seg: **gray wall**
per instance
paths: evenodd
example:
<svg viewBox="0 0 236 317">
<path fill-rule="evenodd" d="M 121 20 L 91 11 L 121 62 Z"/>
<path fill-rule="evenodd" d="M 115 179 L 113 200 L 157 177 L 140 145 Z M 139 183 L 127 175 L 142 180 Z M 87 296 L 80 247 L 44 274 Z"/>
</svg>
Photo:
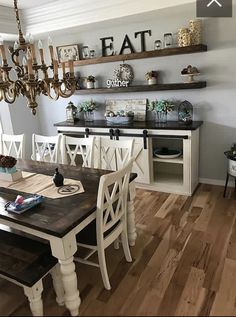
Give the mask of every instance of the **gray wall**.
<svg viewBox="0 0 236 317">
<path fill-rule="evenodd" d="M 129 61 L 128 63 L 133 66 L 135 73 L 135 79 L 134 84 L 145 83 L 144 75 L 149 70 L 158 70 L 160 74 L 160 82 L 181 82 L 180 70 L 190 64 L 198 67 L 202 74 L 201 79 L 208 80 L 208 88 L 200 90 L 138 93 L 116 94 L 112 95 L 74 96 L 70 98 L 75 104 L 92 97 L 100 104 L 104 104 L 105 98 L 119 99 L 124 98 L 147 98 L 152 99 L 166 98 L 180 100 L 188 100 L 194 104 L 194 119 L 205 121 L 201 130 L 200 159 L 200 177 L 206 179 L 224 180 L 225 174 L 225 166 L 226 162 L 223 153 L 236 139 L 236 65 L 235 61 L 236 51 L 236 38 L 235 34 L 236 24 L 236 18 L 214 18 L 204 20 L 204 42 L 209 46 L 209 51 L 205 53 Z M 143 30 L 151 29 L 153 34 L 151 38 L 147 38 L 147 49 L 153 49 L 154 40 L 162 38 L 165 32 L 176 32 L 180 27 L 187 26 L 190 19 L 195 18 L 195 3 L 141 15 L 108 22 L 89 27 L 60 32 L 53 36 L 55 46 L 73 43 L 82 43 L 98 50 L 100 46 L 99 38 L 114 35 L 115 50 L 119 51 L 125 34 L 129 35 L 138 52 L 140 48 L 140 41 L 134 38 L 134 32 Z M 51 101 L 46 97 L 41 97 L 39 104 L 38 115 L 41 133 L 47 135 L 54 135 L 57 130 L 53 127 L 54 123 L 65 120 L 65 108 L 69 100 L 61 98 L 58 102 Z M 120 62 L 87 66 L 78 69 L 81 76 L 94 75 L 98 77 L 100 85 L 105 85 L 106 79 L 111 78 L 114 70 L 119 64 Z M 97 118 L 103 118 L 103 106 L 97 114 Z M 27 125 L 26 117 L 19 116 Z M 170 119 L 176 119 L 175 113 Z"/>
</svg>

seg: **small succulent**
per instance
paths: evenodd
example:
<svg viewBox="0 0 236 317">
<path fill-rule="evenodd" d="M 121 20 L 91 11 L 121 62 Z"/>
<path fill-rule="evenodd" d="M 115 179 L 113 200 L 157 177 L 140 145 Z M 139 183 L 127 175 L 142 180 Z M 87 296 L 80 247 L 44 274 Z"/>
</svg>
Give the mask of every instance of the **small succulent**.
<svg viewBox="0 0 236 317">
<path fill-rule="evenodd" d="M 146 73 L 145 76 L 146 80 L 148 80 L 152 78 L 157 78 L 157 71 L 150 71 Z"/>
<path fill-rule="evenodd" d="M 116 112 L 108 110 L 107 110 L 105 114 L 105 117 L 134 117 L 134 112 L 130 111 L 126 111 L 122 110 Z"/>
<path fill-rule="evenodd" d="M 148 103 L 148 110 L 152 111 L 161 112 L 169 112 L 173 111 L 175 106 L 174 106 L 172 102 L 167 100 L 156 100 Z"/>
<path fill-rule="evenodd" d="M 87 82 L 93 82 L 94 84 L 95 80 L 95 77 L 91 75 L 87 77 Z"/>
<path fill-rule="evenodd" d="M 92 99 L 89 101 L 85 101 L 81 103 L 78 107 L 78 111 L 81 112 L 91 112 L 95 110 L 96 108 L 96 104 Z"/>
</svg>

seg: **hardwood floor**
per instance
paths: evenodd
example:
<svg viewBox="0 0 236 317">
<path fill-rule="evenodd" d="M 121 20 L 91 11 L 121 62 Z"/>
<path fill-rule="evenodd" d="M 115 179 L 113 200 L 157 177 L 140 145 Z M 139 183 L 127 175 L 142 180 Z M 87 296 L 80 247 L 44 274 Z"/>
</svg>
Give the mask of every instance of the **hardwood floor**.
<svg viewBox="0 0 236 317">
<path fill-rule="evenodd" d="M 228 198 L 223 200 L 223 188 L 217 186 L 201 185 L 193 197 L 189 197 L 141 190 L 137 190 L 136 207 L 136 219 L 138 231 L 137 245 L 131 249 L 134 261 L 130 264 L 125 262 L 122 250 L 115 251 L 111 246 L 107 252 L 107 259 L 112 291 L 104 290 L 99 271 L 95 268 L 83 265 L 78 266 L 79 287 L 81 291 L 82 303 L 80 310 L 81 316 L 143 316 L 236 316 L 236 195 L 231 188 L 228 192 Z M 30 315 L 27 301 L 23 294 L 22 289 L 10 283 L 1 280 L 0 293 L 0 315 L 9 316 L 26 316 Z M 45 315 L 69 316 L 68 311 L 56 305 L 51 281 L 48 277 L 45 282 L 44 301 Z"/>
</svg>

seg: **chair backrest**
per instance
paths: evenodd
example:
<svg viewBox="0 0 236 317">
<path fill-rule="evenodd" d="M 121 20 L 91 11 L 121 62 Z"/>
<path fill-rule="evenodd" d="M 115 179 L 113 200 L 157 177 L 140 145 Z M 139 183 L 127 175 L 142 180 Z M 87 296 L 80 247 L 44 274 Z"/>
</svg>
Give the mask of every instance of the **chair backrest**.
<svg viewBox="0 0 236 317">
<path fill-rule="evenodd" d="M 133 139 L 125 140 L 112 140 L 100 137 L 98 141 L 99 161 L 98 165 L 100 169 L 105 169 L 110 170 L 117 171 L 125 166 L 132 156 L 133 155 L 134 141 Z"/>
<path fill-rule="evenodd" d="M 79 138 L 63 135 L 62 138 L 62 163 L 64 164 L 68 164 L 74 166 L 76 166 L 76 158 L 80 155 L 82 159 L 83 163 L 82 167 L 86 167 L 90 168 L 93 167 L 93 162 L 94 142 L 94 138 Z"/>
<path fill-rule="evenodd" d="M 34 134 L 32 136 L 32 157 L 31 155 L 32 160 L 48 162 L 55 163 L 59 163 L 59 155 L 60 145 L 61 135 L 53 136 L 45 136 Z"/>
<path fill-rule="evenodd" d="M 24 134 L 18 135 L 14 135 L 0 134 L 0 153 L 3 155 L 7 155 L 22 159 L 25 158 L 25 136 Z"/>
<path fill-rule="evenodd" d="M 131 158 L 126 166 L 118 171 L 105 175 L 101 176 L 99 185 L 97 202 L 96 219 L 97 238 L 98 244 L 103 238 L 105 232 L 112 229 L 122 218 L 124 215 L 126 218 L 127 202 L 127 198 L 129 186 L 129 182 L 131 170 L 133 165 L 133 158 Z"/>
</svg>

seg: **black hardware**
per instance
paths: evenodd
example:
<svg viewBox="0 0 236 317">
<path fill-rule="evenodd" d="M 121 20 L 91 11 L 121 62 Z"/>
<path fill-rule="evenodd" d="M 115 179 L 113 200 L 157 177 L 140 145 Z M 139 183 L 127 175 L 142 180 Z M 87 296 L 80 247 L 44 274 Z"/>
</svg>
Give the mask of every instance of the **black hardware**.
<svg viewBox="0 0 236 317">
<path fill-rule="evenodd" d="M 188 135 L 182 135 L 184 136 L 180 135 L 151 135 L 151 137 L 156 138 L 160 138 L 167 139 L 165 138 L 170 139 L 187 139 L 189 138 Z"/>
<path fill-rule="evenodd" d="M 147 147 L 147 143 L 148 131 L 147 130 L 143 130 L 143 136 L 144 148 L 146 151 Z"/>
<path fill-rule="evenodd" d="M 110 139 L 113 140 L 114 132 L 114 130 L 112 129 L 109 130 L 110 135 Z"/>
<path fill-rule="evenodd" d="M 89 136 L 89 128 L 87 128 L 85 129 L 86 137 L 87 139 Z"/>
<path fill-rule="evenodd" d="M 121 130 L 117 129 L 116 128 L 115 133 L 116 140 L 119 140 L 120 132 L 120 131 Z"/>
</svg>

